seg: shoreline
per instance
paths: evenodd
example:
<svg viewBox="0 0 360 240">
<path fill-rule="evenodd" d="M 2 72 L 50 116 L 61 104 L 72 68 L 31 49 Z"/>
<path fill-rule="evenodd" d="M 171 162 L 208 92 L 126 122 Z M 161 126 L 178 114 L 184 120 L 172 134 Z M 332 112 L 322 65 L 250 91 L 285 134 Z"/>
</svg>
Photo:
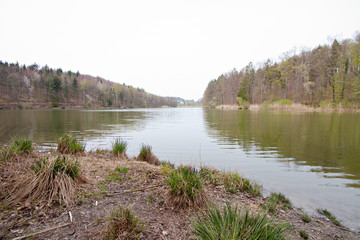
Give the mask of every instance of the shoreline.
<svg viewBox="0 0 360 240">
<path fill-rule="evenodd" d="M 301 104 L 288 104 L 290 105 L 283 104 L 285 105 L 279 104 L 271 104 L 264 106 L 257 104 L 251 104 L 250 106 L 244 109 L 245 110 L 255 111 L 264 110 L 284 111 L 295 112 L 337 112 L 341 113 L 346 112 L 356 112 L 356 113 L 360 112 L 360 109 L 350 108 L 343 108 L 341 105 L 337 107 L 326 106 L 324 107 L 312 107 Z M 214 108 L 220 110 L 243 110 L 243 108 L 239 105 L 218 105 Z"/>
<path fill-rule="evenodd" d="M 20 236 L 45 229 L 51 226 L 69 223 L 69 212 L 72 213 L 73 222 L 68 226 L 41 235 L 39 239 L 60 239 L 64 238 L 73 239 L 84 238 L 97 239 L 102 238 L 108 212 L 119 203 L 129 206 L 145 225 L 147 229 L 141 239 L 192 239 L 191 222 L 195 215 L 200 213 L 203 209 L 176 209 L 167 203 L 166 198 L 168 191 L 166 183 L 166 165 L 155 166 L 132 158 L 123 158 L 115 156 L 108 150 L 97 150 L 92 152 L 75 155 L 65 155 L 70 158 L 76 158 L 79 162 L 88 181 L 77 194 L 77 202 L 67 207 L 55 206 L 43 208 L 31 203 L 23 203 L 12 209 L 2 208 L 0 225 L 3 230 L 0 234 L 6 239 Z M 295 207 L 287 208 L 277 207 L 274 213 L 267 212 L 269 216 L 274 218 L 278 221 L 288 222 L 292 227 L 285 233 L 293 239 L 303 239 L 298 232 L 306 232 L 311 239 L 351 239 L 360 238 L 360 234 L 342 226 L 337 226 L 325 218 L 314 216 L 308 216 L 311 220 L 308 224 L 302 220 L 302 216 L 307 215 L 303 211 Z M 227 202 L 238 205 L 240 209 L 248 209 L 252 212 L 264 212 L 263 206 L 270 200 L 262 196 L 257 196 L 242 191 L 231 193 L 227 191 L 225 186 L 206 182 L 205 191 L 211 201 L 222 206 Z M 36 151 L 31 154 L 19 156 L 16 163 L 0 162 L 3 172 L 7 164 L 30 164 L 36 159 L 47 157 L 53 157 L 59 155 L 53 151 L 47 152 Z M 126 173 L 122 173 L 120 181 L 109 179 L 110 174 L 114 172 L 117 167 L 126 168 Z M 129 192 L 129 194 L 116 194 L 123 192 Z M 2 171 L 2 183 L 5 178 Z M 19 171 L 26 171 L 22 166 Z"/>
</svg>

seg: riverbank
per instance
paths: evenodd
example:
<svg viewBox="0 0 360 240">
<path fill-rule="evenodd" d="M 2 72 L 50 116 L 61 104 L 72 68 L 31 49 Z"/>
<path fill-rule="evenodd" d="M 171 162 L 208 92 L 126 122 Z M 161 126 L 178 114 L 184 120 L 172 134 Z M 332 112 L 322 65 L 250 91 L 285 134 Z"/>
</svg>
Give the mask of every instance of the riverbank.
<svg viewBox="0 0 360 240">
<path fill-rule="evenodd" d="M 171 169 L 169 163 L 156 166 L 131 158 L 115 156 L 112 152 L 104 150 L 98 150 L 91 153 L 84 153 L 76 155 L 65 155 L 70 158 L 76 158 L 81 167 L 81 172 L 86 180 L 77 190 L 74 202 L 67 206 L 54 205 L 50 206 L 42 206 L 33 202 L 21 202 L 15 206 L 8 206 L 5 200 L 1 195 L 1 207 L 0 233 L 1 239 L 9 239 L 48 230 L 35 236 L 35 239 L 103 239 L 107 236 L 103 230 L 107 228 L 109 212 L 120 204 L 129 207 L 143 225 L 144 229 L 140 235 L 140 239 L 194 239 L 192 225 L 193 219 L 207 207 L 195 208 L 190 207 L 181 209 L 174 207 L 168 200 L 169 186 L 165 183 Z M 267 211 L 268 217 L 274 217 L 277 221 L 286 222 L 288 226 L 286 233 L 287 238 L 298 239 L 304 239 L 307 235 L 309 239 L 359 239 L 360 235 L 344 227 L 336 225 L 328 219 L 314 216 L 308 216 L 303 212 L 295 207 L 284 207 L 280 204 L 275 206 L 274 211 Z M 265 211 L 263 207 L 268 205 L 269 198 L 243 191 L 228 191 L 226 184 L 205 179 L 204 190 L 210 203 L 222 206 L 228 202 L 242 209 L 248 209 L 253 213 Z M 1 189 L 3 193 L 5 183 L 14 175 L 21 176 L 27 172 L 36 159 L 51 158 L 58 156 L 55 152 L 34 152 L 27 155 L 20 155 L 14 160 L 1 163 Z"/>
<path fill-rule="evenodd" d="M 321 107 L 314 107 L 301 104 L 282 104 L 276 103 L 274 104 L 252 104 L 246 107 L 242 107 L 239 105 L 219 105 L 215 107 L 215 109 L 224 110 L 248 110 L 252 111 L 267 110 L 293 111 L 294 112 L 360 112 L 360 109 L 352 108 L 346 108 L 340 105 L 334 106 L 328 105 Z"/>
</svg>

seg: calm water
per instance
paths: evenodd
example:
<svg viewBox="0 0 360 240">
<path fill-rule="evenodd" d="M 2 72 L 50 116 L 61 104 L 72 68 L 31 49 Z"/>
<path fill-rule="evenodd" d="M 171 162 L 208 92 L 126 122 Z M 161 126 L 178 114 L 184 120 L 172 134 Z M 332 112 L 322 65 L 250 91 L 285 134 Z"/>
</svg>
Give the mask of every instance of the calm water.
<svg viewBox="0 0 360 240">
<path fill-rule="evenodd" d="M 265 194 L 275 191 L 286 194 L 296 206 L 303 207 L 306 212 L 315 214 L 315 208 L 326 208 L 332 212 L 347 226 L 360 231 L 360 114 L 348 113 L 299 113 L 268 111 L 253 112 L 247 111 L 231 111 L 205 110 L 198 108 L 188 109 L 147 109 L 125 110 L 44 110 L 0 111 L 0 143 L 8 143 L 12 137 L 26 137 L 33 140 L 40 148 L 55 147 L 56 137 L 67 132 L 73 132 L 85 143 L 87 151 L 98 148 L 109 149 L 114 139 L 120 137 L 129 143 L 128 156 L 136 156 L 142 143 L 150 144 L 160 160 L 170 161 L 177 164 L 204 164 L 227 170 L 237 170 L 245 176 L 256 181 L 264 186 Z"/>
</svg>

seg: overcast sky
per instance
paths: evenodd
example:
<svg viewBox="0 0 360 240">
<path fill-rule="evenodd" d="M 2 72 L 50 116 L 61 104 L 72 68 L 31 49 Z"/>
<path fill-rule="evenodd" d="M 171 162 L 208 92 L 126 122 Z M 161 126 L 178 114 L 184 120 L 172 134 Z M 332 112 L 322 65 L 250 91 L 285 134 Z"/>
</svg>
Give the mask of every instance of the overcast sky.
<svg viewBox="0 0 360 240">
<path fill-rule="evenodd" d="M 0 0 L 0 60 L 29 65 L 35 62 L 42 66 L 46 64 L 53 68 L 60 68 L 102 77 L 109 80 L 142 88 L 148 92 L 163 96 L 177 96 L 189 99 L 197 99 L 201 97 L 209 81 L 234 68 L 239 70 L 246 66 L 248 62 L 258 63 L 270 58 L 275 60 L 285 52 L 295 49 L 311 48 L 321 44 L 329 43 L 330 39 L 335 37 L 339 39 L 353 38 L 356 32 L 360 30 L 360 0 L 283 0 L 232 1 L 228 0 L 183 0 L 173 1 L 169 0 L 87 1 L 36 1 Z"/>
</svg>

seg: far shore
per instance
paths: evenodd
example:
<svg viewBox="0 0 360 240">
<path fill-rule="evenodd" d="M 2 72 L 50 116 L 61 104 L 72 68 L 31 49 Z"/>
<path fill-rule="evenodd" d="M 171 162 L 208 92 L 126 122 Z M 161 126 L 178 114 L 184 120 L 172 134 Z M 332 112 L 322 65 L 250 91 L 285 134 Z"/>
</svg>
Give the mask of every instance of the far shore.
<svg viewBox="0 0 360 240">
<path fill-rule="evenodd" d="M 247 107 L 243 107 L 239 105 L 219 105 L 215 107 L 215 109 L 224 110 L 248 110 L 252 111 L 267 110 L 291 111 L 298 112 L 360 112 L 360 109 L 352 108 L 345 108 L 340 105 L 336 107 L 327 106 L 323 107 L 315 107 L 309 106 L 302 104 L 270 104 L 266 106 L 264 106 L 257 104 L 252 104 Z"/>
</svg>

